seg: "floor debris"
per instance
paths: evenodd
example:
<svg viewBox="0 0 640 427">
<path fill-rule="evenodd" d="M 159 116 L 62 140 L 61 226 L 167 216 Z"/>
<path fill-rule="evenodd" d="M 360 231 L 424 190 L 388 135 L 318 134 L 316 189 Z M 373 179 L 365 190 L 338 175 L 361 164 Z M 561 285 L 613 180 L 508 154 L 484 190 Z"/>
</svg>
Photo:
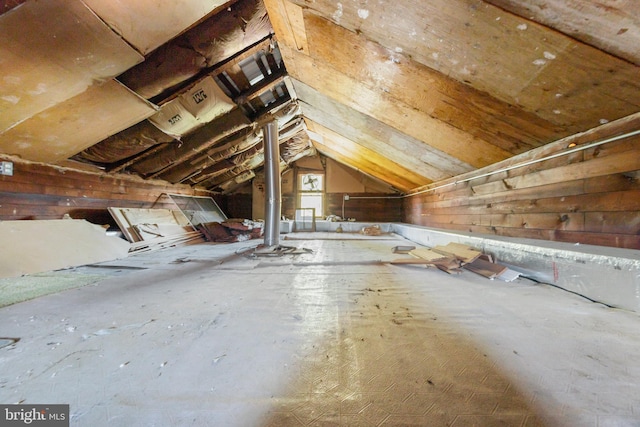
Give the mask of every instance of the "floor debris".
<svg viewBox="0 0 640 427">
<path fill-rule="evenodd" d="M 263 233 L 263 222 L 249 220 L 247 219 L 229 219 L 222 222 L 209 222 L 198 225 L 198 229 L 202 232 L 207 240 L 213 242 L 237 242 L 260 238 Z"/>
<path fill-rule="evenodd" d="M 514 273 L 507 274 L 510 270 L 505 266 L 494 262 L 493 258 L 490 254 L 486 254 L 475 248 L 462 244 L 451 242 L 444 246 L 440 245 L 432 248 L 418 248 L 407 246 L 397 246 L 391 249 L 393 253 L 408 253 L 414 258 L 403 258 L 391 260 L 389 264 L 398 265 L 419 265 L 434 266 L 440 270 L 449 274 L 461 274 L 463 268 L 488 278 L 493 279 L 500 276 L 502 280 L 511 281 L 518 277 L 517 273 L 514 278 Z"/>
</svg>

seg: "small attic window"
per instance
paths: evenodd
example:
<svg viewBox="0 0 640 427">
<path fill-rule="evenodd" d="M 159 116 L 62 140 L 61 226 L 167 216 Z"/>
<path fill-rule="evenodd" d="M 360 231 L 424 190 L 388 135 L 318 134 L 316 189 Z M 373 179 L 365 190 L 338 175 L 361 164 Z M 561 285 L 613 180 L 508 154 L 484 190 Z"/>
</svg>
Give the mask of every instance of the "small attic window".
<svg viewBox="0 0 640 427">
<path fill-rule="evenodd" d="M 299 207 L 302 209 L 315 209 L 315 217 L 324 217 L 324 174 L 304 173 L 298 174 L 299 202 Z"/>
<path fill-rule="evenodd" d="M 323 186 L 324 176 L 321 174 L 300 174 L 299 177 L 300 186 L 300 190 L 304 192 L 323 192 Z"/>
</svg>

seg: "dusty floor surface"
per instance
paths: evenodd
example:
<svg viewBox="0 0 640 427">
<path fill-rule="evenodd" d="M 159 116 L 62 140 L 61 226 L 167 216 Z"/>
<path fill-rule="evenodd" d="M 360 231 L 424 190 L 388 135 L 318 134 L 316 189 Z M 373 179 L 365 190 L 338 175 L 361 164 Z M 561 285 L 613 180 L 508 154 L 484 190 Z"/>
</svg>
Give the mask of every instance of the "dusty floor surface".
<svg viewBox="0 0 640 427">
<path fill-rule="evenodd" d="M 133 257 L 105 265 L 77 270 L 77 274 L 104 274 L 101 282 L 0 308 L 0 337 L 21 338 L 17 343 L 0 348 L 0 403 L 69 403 L 74 426 L 375 426 L 379 425 L 458 426 L 640 426 L 640 315 L 595 304 L 570 293 L 522 279 L 512 283 L 487 280 L 468 271 L 456 277 L 424 267 L 391 265 L 380 262 L 398 258 L 390 248 L 411 243 L 395 236 L 361 237 L 301 233 L 281 244 L 312 249 L 313 253 L 275 258 L 235 255 L 261 242 L 255 241 L 229 245 L 198 245 Z"/>
</svg>

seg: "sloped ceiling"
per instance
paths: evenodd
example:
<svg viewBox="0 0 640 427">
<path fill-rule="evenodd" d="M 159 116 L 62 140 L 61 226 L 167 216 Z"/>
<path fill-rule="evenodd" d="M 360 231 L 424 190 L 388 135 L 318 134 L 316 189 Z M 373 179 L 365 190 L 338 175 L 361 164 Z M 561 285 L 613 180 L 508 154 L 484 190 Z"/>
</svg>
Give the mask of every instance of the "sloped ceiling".
<svg viewBox="0 0 640 427">
<path fill-rule="evenodd" d="M 0 0 L 0 153 L 48 163 L 79 162 L 112 173 L 126 173 L 200 186 L 227 194 L 252 179 L 264 164 L 261 123 L 277 117 L 280 130 L 281 164 L 283 170 L 303 156 L 321 154 L 387 183 L 399 193 L 488 165 L 561 138 L 640 111 L 640 3 L 633 0 L 440 0 L 427 2 L 352 0 L 141 0 L 136 2 L 83 0 Z"/>
</svg>

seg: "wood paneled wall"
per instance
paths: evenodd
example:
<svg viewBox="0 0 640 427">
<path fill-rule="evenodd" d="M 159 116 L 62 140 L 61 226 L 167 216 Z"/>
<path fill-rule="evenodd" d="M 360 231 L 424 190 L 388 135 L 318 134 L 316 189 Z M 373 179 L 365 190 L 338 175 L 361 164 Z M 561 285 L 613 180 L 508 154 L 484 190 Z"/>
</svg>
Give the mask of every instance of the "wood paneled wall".
<svg viewBox="0 0 640 427">
<path fill-rule="evenodd" d="M 196 190 L 184 185 L 174 185 L 158 180 L 145 181 L 139 178 L 122 175 L 109 175 L 97 172 L 90 172 L 23 161 L 15 158 L 3 158 L 14 163 L 13 176 L 0 176 L 0 220 L 11 220 L 34 219 L 38 220 L 59 219 L 66 214 L 76 219 L 85 219 L 94 223 L 115 225 L 107 210 L 109 206 L 143 208 L 176 208 L 164 194 L 209 195 L 206 191 Z"/>
<path fill-rule="evenodd" d="M 640 129 L 640 113 L 626 118 L 562 140 L 480 170 L 432 185 L 432 187 L 444 186 L 439 189 L 404 199 L 403 222 L 432 227 L 479 233 L 626 248 L 640 249 L 640 142 L 640 136 L 634 136 L 563 156 L 477 179 L 472 179 L 483 174 L 569 150 L 569 144 L 576 143 L 577 147 Z"/>
<path fill-rule="evenodd" d="M 354 218 L 358 221 L 367 222 L 399 222 L 402 218 L 402 199 L 394 198 L 388 194 L 378 194 L 362 193 L 360 194 L 350 194 L 350 199 L 344 202 L 344 216 L 347 218 Z M 342 216 L 343 197 L 343 193 L 328 193 L 326 203 L 328 214 Z"/>
</svg>

